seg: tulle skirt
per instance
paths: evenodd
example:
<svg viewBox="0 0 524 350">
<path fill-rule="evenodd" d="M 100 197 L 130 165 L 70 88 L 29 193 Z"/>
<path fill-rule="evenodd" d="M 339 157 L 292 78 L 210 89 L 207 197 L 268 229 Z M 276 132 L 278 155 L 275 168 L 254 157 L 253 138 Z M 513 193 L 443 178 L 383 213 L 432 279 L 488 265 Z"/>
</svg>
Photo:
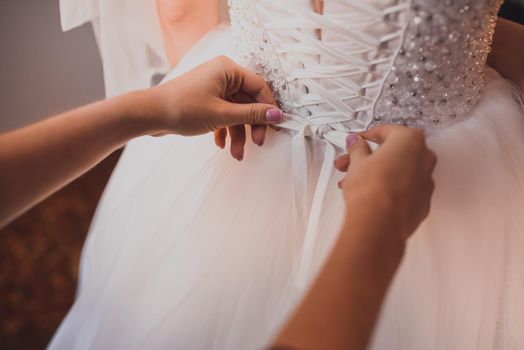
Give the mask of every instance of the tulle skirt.
<svg viewBox="0 0 524 350">
<path fill-rule="evenodd" d="M 305 173 L 297 173 L 292 152 L 294 138 L 286 133 L 269 130 L 264 147 L 247 145 L 245 160 L 241 162 L 232 159 L 227 151 L 216 149 L 210 135 L 190 138 L 171 136 L 160 138 L 145 137 L 131 142 L 126 148 L 101 201 L 83 252 L 77 299 L 50 344 L 49 349 L 257 349 L 266 346 L 297 304 L 334 243 L 342 221 L 343 201 L 335 183 L 344 175 L 326 167 L 327 144 L 317 140 L 307 141 L 307 167 Z M 487 85 L 481 102 L 467 119 L 430 137 L 429 143 L 440 159 L 435 174 L 436 190 L 430 215 L 410 240 L 405 257 L 388 294 L 371 345 L 371 349 L 523 349 L 524 342 L 524 116 L 514 88 L 487 67 Z M 230 39 L 226 30 L 213 33 L 195 46 L 173 74 L 177 75 L 218 54 L 230 52 Z M 300 282 L 299 274 L 306 271 L 306 284 Z M 311 247 L 305 260 L 304 245 Z M 307 260 L 312 268 L 300 266 Z"/>
</svg>

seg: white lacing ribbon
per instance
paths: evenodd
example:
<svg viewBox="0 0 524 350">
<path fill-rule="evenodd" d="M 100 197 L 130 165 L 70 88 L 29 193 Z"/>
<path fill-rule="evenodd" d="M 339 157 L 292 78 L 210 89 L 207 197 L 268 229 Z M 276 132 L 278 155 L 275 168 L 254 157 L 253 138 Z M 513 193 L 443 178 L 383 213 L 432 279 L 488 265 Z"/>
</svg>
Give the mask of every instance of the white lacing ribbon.
<svg viewBox="0 0 524 350">
<path fill-rule="evenodd" d="M 383 45 L 402 36 L 401 26 L 375 36 L 368 29 L 383 23 L 385 17 L 395 15 L 406 9 L 407 1 L 400 0 L 397 4 L 382 9 L 360 0 L 345 0 L 340 3 L 348 7 L 346 11 L 321 15 L 303 6 L 294 7 L 283 1 L 271 3 L 271 13 L 263 6 L 257 7 L 265 21 L 264 28 L 271 33 L 270 37 L 284 75 L 293 113 L 285 115 L 285 121 L 278 126 L 293 131 L 292 150 L 292 160 L 294 183 L 294 194 L 298 219 L 307 221 L 301 254 L 295 269 L 295 286 L 303 290 L 311 278 L 313 255 L 318 236 L 323 204 L 333 172 L 333 165 L 338 149 L 345 150 L 347 133 L 363 131 L 369 124 L 376 97 L 366 95 L 366 89 L 380 89 L 386 74 L 373 74 L 379 65 L 392 63 L 397 50 L 388 50 L 387 54 L 372 56 Z M 310 207 L 308 203 L 309 196 L 307 143 L 312 137 L 325 144 L 324 157 Z M 347 41 L 323 41 L 314 35 L 316 30 L 347 38 Z M 320 83 L 330 81 L 329 88 Z M 369 78 L 361 80 L 367 73 Z M 347 103 L 347 101 L 358 101 L 358 103 Z M 330 108 L 319 108 L 320 104 Z M 274 16 L 275 12 L 282 15 Z M 338 62 L 333 64 L 325 62 Z"/>
<path fill-rule="evenodd" d="M 324 123 L 314 124 L 297 116 L 286 114 L 286 121 L 278 125 L 281 127 L 295 132 L 292 141 L 292 166 L 294 181 L 294 194 L 296 209 L 299 220 L 307 218 L 306 230 L 300 257 L 296 270 L 295 286 L 301 289 L 305 288 L 311 276 L 311 272 L 314 248 L 317 241 L 323 204 L 333 172 L 333 163 L 336 158 L 337 148 L 344 150 L 348 133 L 348 129 L 338 129 Z M 309 197 L 307 143 L 312 137 L 324 143 L 325 148 L 323 160 L 316 187 L 313 194 L 311 207 L 308 214 L 308 201 Z M 352 129 L 352 132 L 358 132 L 364 129 Z"/>
</svg>

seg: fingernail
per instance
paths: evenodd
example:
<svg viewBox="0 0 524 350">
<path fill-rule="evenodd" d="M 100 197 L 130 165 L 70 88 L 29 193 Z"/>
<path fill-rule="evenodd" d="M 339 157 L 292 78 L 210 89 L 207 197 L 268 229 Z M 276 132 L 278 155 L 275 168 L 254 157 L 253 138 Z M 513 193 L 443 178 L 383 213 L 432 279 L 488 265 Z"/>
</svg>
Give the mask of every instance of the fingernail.
<svg viewBox="0 0 524 350">
<path fill-rule="evenodd" d="M 279 109 L 268 109 L 266 113 L 266 120 L 272 122 L 278 122 L 282 120 L 283 118 L 283 112 Z"/>
<path fill-rule="evenodd" d="M 242 161 L 244 157 L 244 155 L 242 152 L 237 159 L 239 160 L 237 161 Z"/>
<path fill-rule="evenodd" d="M 338 181 L 337 185 L 339 189 L 342 189 L 343 185 L 342 179 L 341 181 Z"/>
<path fill-rule="evenodd" d="M 352 146 L 358 142 L 358 138 L 357 134 L 353 133 L 351 133 L 347 136 L 346 140 L 346 144 L 348 149 L 352 147 Z"/>
</svg>

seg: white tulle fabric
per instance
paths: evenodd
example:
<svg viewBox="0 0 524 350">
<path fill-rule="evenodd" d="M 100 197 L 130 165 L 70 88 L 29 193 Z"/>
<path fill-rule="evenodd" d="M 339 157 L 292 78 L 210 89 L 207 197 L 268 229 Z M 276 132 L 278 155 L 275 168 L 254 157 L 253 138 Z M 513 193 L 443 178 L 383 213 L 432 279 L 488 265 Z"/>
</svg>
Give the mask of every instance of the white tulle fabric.
<svg viewBox="0 0 524 350">
<path fill-rule="evenodd" d="M 209 136 L 183 138 L 174 136 L 136 139 L 127 146 L 98 208 L 82 257 L 78 297 L 50 344 L 49 349 L 258 349 L 267 344 L 298 302 L 335 241 L 343 212 L 343 202 L 335 183 L 343 176 L 327 168 L 328 161 L 341 152 L 323 138 L 269 131 L 264 148 L 248 145 L 244 162 L 233 161 L 227 153 L 215 148 Z M 429 144 L 439 157 L 435 178 L 437 186 L 430 216 L 410 241 L 405 258 L 385 302 L 371 349 L 520 349 L 524 347 L 524 217 L 520 214 L 524 204 L 524 118 L 518 92 L 486 66 L 486 85 L 479 103 L 462 121 L 430 137 Z M 234 41 L 227 27 L 219 27 L 196 44 L 170 75 L 170 79 L 215 56 L 225 54 L 234 58 Z M 297 159 L 296 149 L 304 150 Z"/>
</svg>

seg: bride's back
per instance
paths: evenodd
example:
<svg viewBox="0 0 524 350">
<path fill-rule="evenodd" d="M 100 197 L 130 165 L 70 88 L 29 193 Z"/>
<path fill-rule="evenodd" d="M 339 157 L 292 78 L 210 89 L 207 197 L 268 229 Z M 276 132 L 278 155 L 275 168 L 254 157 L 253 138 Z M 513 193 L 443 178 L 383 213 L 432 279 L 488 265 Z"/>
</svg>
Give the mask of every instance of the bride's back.
<svg viewBox="0 0 524 350">
<path fill-rule="evenodd" d="M 490 45 L 501 0 L 454 1 L 426 0 L 324 0 L 323 14 L 315 13 L 312 0 L 262 0 L 258 1 L 230 0 L 232 26 L 238 45 L 239 54 L 247 65 L 261 74 L 269 81 L 286 110 L 299 119 L 304 118 L 311 124 L 329 124 L 331 129 L 345 131 L 365 128 L 374 123 L 396 123 L 423 128 L 429 132 L 454 122 L 465 116 L 478 101 L 483 85 L 483 71 Z"/>
</svg>

